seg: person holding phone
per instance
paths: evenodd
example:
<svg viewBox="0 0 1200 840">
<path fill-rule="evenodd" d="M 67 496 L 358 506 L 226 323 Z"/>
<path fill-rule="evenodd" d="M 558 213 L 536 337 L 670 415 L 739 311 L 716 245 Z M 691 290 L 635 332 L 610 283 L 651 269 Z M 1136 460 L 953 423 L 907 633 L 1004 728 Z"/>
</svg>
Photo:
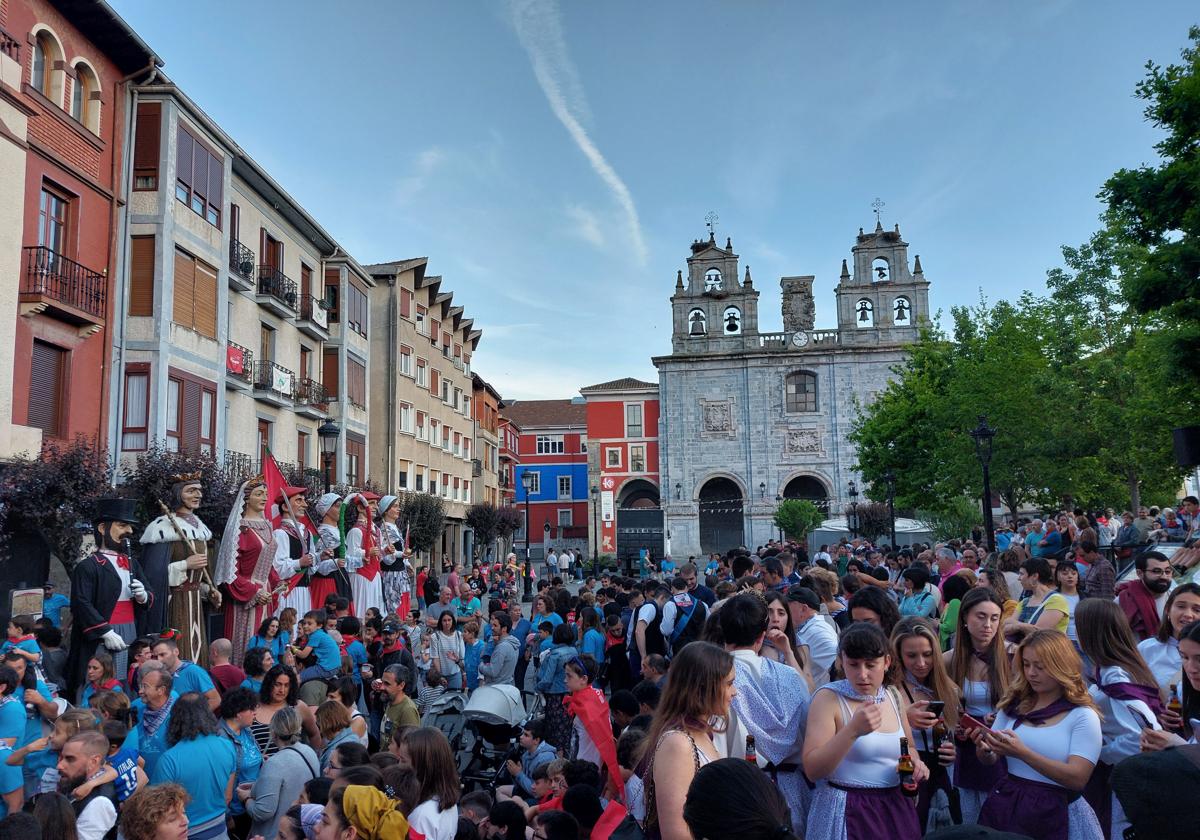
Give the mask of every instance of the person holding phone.
<svg viewBox="0 0 1200 840">
<path fill-rule="evenodd" d="M 1037 629 L 1016 648 L 1013 683 L 1001 699 L 999 711 L 991 728 L 977 727 L 970 734 L 984 765 L 994 765 L 1005 758 L 1008 772 L 992 789 L 979 815 L 979 825 L 1047 840 L 1104 840 L 1105 836 L 1091 806 L 1081 795 L 1099 759 L 1102 745 L 1101 718 L 1084 682 L 1078 653 L 1063 632 Z"/>
<path fill-rule="evenodd" d="M 972 588 L 962 598 L 956 622 L 955 647 L 942 655 L 951 679 L 960 692 L 962 709 L 984 723 L 991 721 L 996 704 L 1007 688 L 1009 681 L 1009 662 L 1004 640 L 1000 632 L 1003 603 L 991 589 Z M 958 794 L 964 823 L 975 823 L 988 793 L 1005 772 L 1003 762 L 982 763 L 979 759 L 975 745 L 961 725 L 956 733 L 956 755 L 953 777 Z"/>
<path fill-rule="evenodd" d="M 891 639 L 892 654 L 899 667 L 897 686 L 908 702 L 907 715 L 916 750 L 930 771 L 930 778 L 920 786 L 917 805 L 919 825 L 926 830 L 933 796 L 940 789 L 946 793 L 954 823 L 961 823 L 962 817 L 958 798 L 950 777 L 949 768 L 953 766 L 956 754 L 954 741 L 945 722 L 959 720 L 959 693 L 945 666 L 939 644 L 936 626 L 931 619 L 908 615 L 894 627 Z"/>
</svg>

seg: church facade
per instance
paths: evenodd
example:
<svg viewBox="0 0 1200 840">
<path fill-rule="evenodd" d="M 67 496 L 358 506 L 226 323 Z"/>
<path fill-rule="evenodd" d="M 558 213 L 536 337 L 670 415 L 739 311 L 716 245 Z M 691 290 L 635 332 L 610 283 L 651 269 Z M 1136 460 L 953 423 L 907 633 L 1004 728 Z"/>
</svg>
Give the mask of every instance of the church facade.
<svg viewBox="0 0 1200 840">
<path fill-rule="evenodd" d="M 686 273 L 679 270 L 672 298 L 672 353 L 652 359 L 659 373 L 661 496 L 670 553 L 676 558 L 725 551 L 740 544 L 753 548 L 778 535 L 772 519 L 779 498 L 807 498 L 833 513 L 842 510 L 850 481 L 857 481 L 855 447 L 846 439 L 858 410 L 886 387 L 892 368 L 904 360 L 906 346 L 917 339 L 921 324 L 929 320 L 928 286 L 917 255 L 912 265 L 898 227 L 885 231 L 878 221 L 873 233 L 860 230 L 835 290 L 838 329 L 815 330 L 814 276 L 781 277 L 783 332 L 760 332 L 758 321 L 758 297 L 748 266 L 742 271 L 730 240 L 721 248 L 713 236 L 692 243 Z"/>
</svg>

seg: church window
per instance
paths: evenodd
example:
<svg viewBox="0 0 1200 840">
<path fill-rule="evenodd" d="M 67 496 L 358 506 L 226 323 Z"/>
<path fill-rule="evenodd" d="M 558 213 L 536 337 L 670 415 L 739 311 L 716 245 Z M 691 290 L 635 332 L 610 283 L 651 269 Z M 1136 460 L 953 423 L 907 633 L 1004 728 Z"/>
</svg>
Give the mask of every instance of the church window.
<svg viewBox="0 0 1200 840">
<path fill-rule="evenodd" d="M 788 413 L 811 412 L 817 411 L 817 379 L 816 374 L 805 371 L 800 371 L 788 375 L 786 379 L 786 409 Z"/>
<path fill-rule="evenodd" d="M 868 328 L 874 326 L 874 321 L 873 304 L 871 300 L 864 298 L 858 301 L 855 306 L 855 316 L 856 326 L 860 328 Z"/>
<path fill-rule="evenodd" d="M 893 304 L 894 316 L 893 320 L 896 325 L 910 325 L 912 322 L 912 307 L 911 303 L 907 297 L 901 296 L 896 298 Z"/>
<path fill-rule="evenodd" d="M 741 314 L 739 308 L 735 306 L 729 306 L 724 310 L 723 317 L 724 332 L 727 334 L 741 334 Z"/>
<path fill-rule="evenodd" d="M 719 291 L 724 287 L 720 270 L 714 267 L 709 269 L 705 273 L 705 291 Z"/>
<path fill-rule="evenodd" d="M 885 281 L 890 279 L 890 266 L 888 260 L 884 257 L 877 257 L 872 262 L 872 279 L 877 282 L 880 281 Z"/>
<path fill-rule="evenodd" d="M 688 320 L 688 334 L 692 337 L 704 337 L 707 333 L 706 315 L 702 309 L 694 309 L 689 313 Z"/>
</svg>

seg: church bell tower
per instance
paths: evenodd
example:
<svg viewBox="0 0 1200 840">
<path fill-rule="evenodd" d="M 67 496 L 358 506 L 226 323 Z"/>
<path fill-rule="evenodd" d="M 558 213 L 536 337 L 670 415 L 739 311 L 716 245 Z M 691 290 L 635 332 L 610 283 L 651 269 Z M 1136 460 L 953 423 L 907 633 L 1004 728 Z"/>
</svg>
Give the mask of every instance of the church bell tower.
<svg viewBox="0 0 1200 840">
<path fill-rule="evenodd" d="M 898 223 L 893 230 L 885 230 L 878 217 L 881 204 L 876 201 L 877 224 L 873 233 L 865 233 L 861 227 L 852 250 L 853 273 L 843 259 L 840 281 L 835 289 L 841 344 L 907 343 L 916 340 L 921 324 L 929 320 L 928 283 L 923 274 L 919 256 L 915 257 L 910 270 L 907 243 L 901 237 Z"/>
<path fill-rule="evenodd" d="M 674 294 L 671 299 L 673 315 L 672 349 L 674 353 L 699 353 L 732 351 L 746 347 L 746 336 L 756 336 L 758 331 L 757 316 L 758 291 L 754 288 L 748 267 L 740 280 L 738 273 L 738 258 L 728 237 L 723 249 L 717 244 L 713 227 L 716 216 L 709 214 L 709 237 L 705 240 L 695 240 L 691 245 L 691 255 L 687 260 L 687 276 L 678 271 Z"/>
</svg>

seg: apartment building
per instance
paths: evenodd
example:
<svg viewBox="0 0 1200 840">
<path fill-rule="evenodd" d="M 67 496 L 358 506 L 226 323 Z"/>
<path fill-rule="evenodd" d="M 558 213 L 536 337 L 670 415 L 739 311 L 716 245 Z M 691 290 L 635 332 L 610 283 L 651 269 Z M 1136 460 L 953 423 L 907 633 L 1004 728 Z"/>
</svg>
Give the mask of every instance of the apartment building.
<svg viewBox="0 0 1200 840">
<path fill-rule="evenodd" d="M 378 327 L 370 339 L 372 364 L 369 371 L 370 391 L 376 395 L 370 410 L 370 475 L 393 492 L 422 492 L 440 496 L 445 502 L 446 523 L 442 538 L 432 551 L 432 559 L 452 564 L 464 562 L 472 546 L 463 520 L 475 493 L 473 389 L 470 361 L 481 335 L 449 292 L 442 290 L 442 277 L 428 274 L 426 257 L 366 266 L 377 284 L 369 293 L 370 318 Z"/>
<path fill-rule="evenodd" d="M 507 405 L 502 405 L 497 427 L 498 447 L 498 483 L 500 491 L 500 504 L 511 505 L 515 503 L 516 495 L 516 470 L 520 463 L 519 444 L 521 430 L 516 421 L 506 415 Z"/>
<path fill-rule="evenodd" d="M 499 480 L 499 433 L 501 397 L 497 391 L 477 374 L 472 374 L 472 408 L 474 424 L 475 454 L 473 490 L 471 501 L 475 503 L 486 503 L 498 507 L 501 503 Z"/>
<path fill-rule="evenodd" d="M 105 439 L 110 389 L 111 337 L 121 318 L 112 298 L 118 263 L 117 223 L 123 196 L 121 176 L 128 135 L 129 80 L 153 73 L 160 60 L 106 3 L 91 5 L 43 0 L 2 0 L 0 8 L 0 311 L 5 319 L 0 346 L 0 459 L 38 451 L 43 440 Z"/>
</svg>

